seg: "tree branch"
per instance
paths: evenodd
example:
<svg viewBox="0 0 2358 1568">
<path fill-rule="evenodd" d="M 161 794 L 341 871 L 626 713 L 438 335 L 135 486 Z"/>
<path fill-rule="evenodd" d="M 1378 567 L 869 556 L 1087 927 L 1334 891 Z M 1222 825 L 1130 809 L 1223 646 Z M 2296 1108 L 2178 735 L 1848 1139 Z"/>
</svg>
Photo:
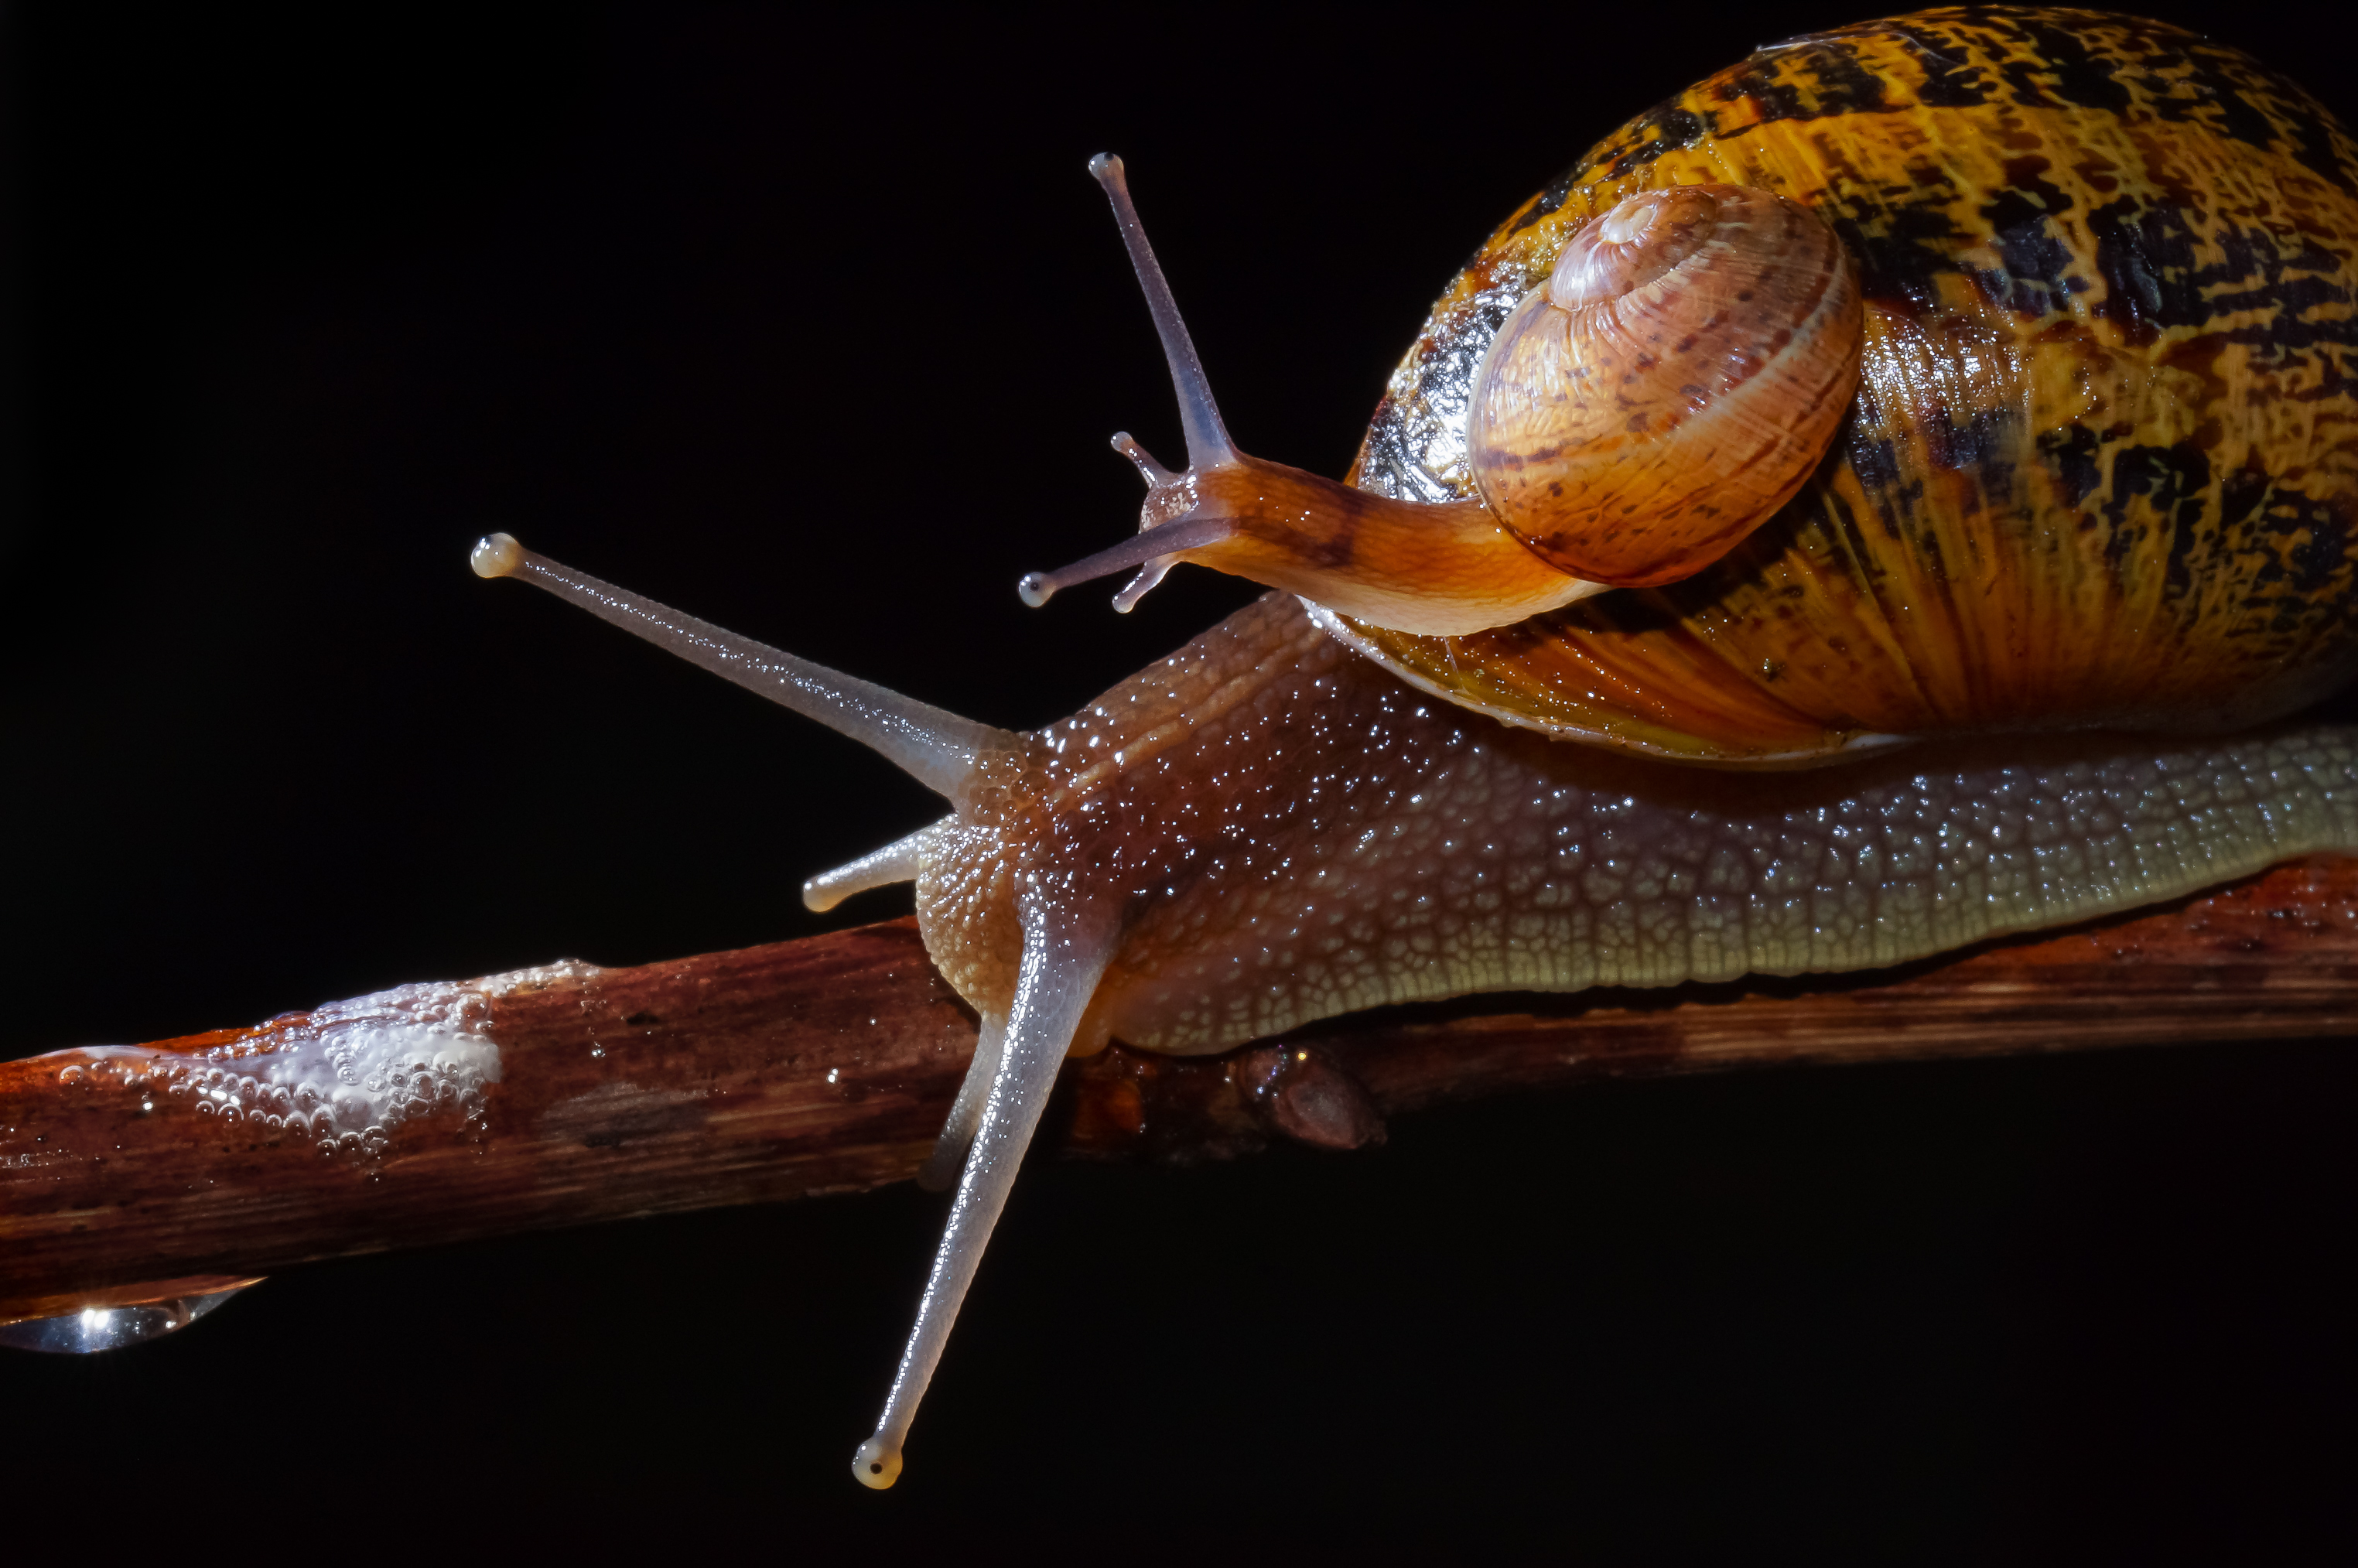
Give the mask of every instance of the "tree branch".
<svg viewBox="0 0 2358 1568">
<path fill-rule="evenodd" d="M 146 1054 L 70 1051 L 0 1065 L 0 1321 L 210 1288 L 318 1259 L 655 1213 L 855 1190 L 910 1178 L 929 1148 L 974 1045 L 975 1020 L 927 962 L 912 919 L 816 938 L 621 970 L 535 972 L 479 983 L 502 1067 L 473 1119 L 449 1110 L 401 1121 L 378 1149 L 338 1152 L 250 1115 L 231 1119 L 167 1088 L 172 1068 L 231 1065 L 306 1028 L 311 1014 L 161 1043 Z M 1285 1137 L 1334 1149 L 1380 1140 L 1386 1117 L 1436 1103 L 1585 1080 L 1764 1066 L 2358 1034 L 2358 859 L 2326 857 L 2286 865 L 2220 892 L 2051 935 L 1875 974 L 1558 997 L 1490 997 L 1353 1016 L 1217 1058 L 1173 1059 L 1116 1047 L 1068 1068 L 1042 1141 L 1090 1158 L 1225 1159 Z"/>
</svg>

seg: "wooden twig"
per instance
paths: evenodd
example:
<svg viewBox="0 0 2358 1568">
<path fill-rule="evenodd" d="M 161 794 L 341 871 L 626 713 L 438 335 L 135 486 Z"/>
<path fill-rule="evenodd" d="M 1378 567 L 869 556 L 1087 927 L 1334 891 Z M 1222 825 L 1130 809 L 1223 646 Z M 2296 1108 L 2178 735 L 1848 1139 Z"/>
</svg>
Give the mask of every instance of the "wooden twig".
<svg viewBox="0 0 2358 1568">
<path fill-rule="evenodd" d="M 192 1075 L 248 1061 L 312 1027 L 315 1014 L 165 1042 L 139 1053 L 67 1051 L 0 1065 L 0 1322 L 265 1273 L 312 1260 L 645 1214 L 860 1189 L 910 1178 L 929 1147 L 974 1044 L 975 1019 L 934 972 L 909 919 L 816 938 L 621 970 L 559 968 L 475 983 L 481 1032 L 498 1046 L 500 1075 L 472 1108 L 445 1105 L 355 1149 L 272 1123 L 265 1105 L 222 1106 L 191 1092 Z M 1438 1102 L 1591 1079 L 1784 1064 L 1885 1061 L 2145 1044 L 2358 1034 L 2358 860 L 2329 857 L 2287 865 L 2218 893 L 2070 931 L 1877 974 L 1567 997 L 1488 997 L 1336 1020 L 1288 1041 L 1207 1059 L 1171 1059 L 1116 1047 L 1070 1068 L 1043 1141 L 1088 1157 L 1229 1158 L 1282 1137 L 1342 1149 L 1379 1140 L 1387 1116 Z"/>
</svg>

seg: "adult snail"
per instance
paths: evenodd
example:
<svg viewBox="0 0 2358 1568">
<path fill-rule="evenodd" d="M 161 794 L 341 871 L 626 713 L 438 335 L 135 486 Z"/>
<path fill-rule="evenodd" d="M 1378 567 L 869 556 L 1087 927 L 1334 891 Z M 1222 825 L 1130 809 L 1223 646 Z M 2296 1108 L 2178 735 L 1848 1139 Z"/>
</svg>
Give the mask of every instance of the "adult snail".
<svg viewBox="0 0 2358 1568">
<path fill-rule="evenodd" d="M 960 1190 L 899 1380 L 855 1472 L 889 1485 L 914 1410 L 1062 1056 L 1115 1034 L 1147 1048 L 1208 1052 L 1347 1008 L 1488 989 L 1553 989 L 1863 967 L 2183 892 L 2307 849 L 2358 846 L 2353 736 L 2327 727 L 2205 739 L 2283 716 L 2346 678 L 2358 654 L 2351 523 L 2358 494 L 2345 373 L 2358 158 L 2308 99 L 2233 53 L 2153 25 L 2064 13 L 1953 12 L 1863 26 L 1765 50 L 1620 131 L 1501 229 L 1447 292 L 1394 383 L 1347 488 L 1245 459 L 1228 443 L 1142 243 L 1136 252 L 1188 411 L 1189 472 L 1149 460 L 1148 534 L 1032 586 L 1033 596 L 1104 570 L 1196 557 L 1249 568 L 1319 602 L 1270 597 L 1065 723 L 1028 737 L 967 722 L 747 643 L 489 539 L 479 569 L 521 573 L 876 746 L 954 802 L 953 816 L 811 885 L 814 902 L 914 878 L 930 950 L 985 1019 L 984 1042 L 933 1166 Z M 1618 450 L 1531 430 L 1583 378 L 1532 350 L 1621 337 L 1555 319 L 1610 302 L 1609 319 L 1656 322 L 1613 383 Z M 1740 285 L 1680 330 L 1660 325 L 1753 254 L 1788 286 Z M 1704 485 L 1686 458 L 1619 477 L 1722 421 Z"/>
</svg>

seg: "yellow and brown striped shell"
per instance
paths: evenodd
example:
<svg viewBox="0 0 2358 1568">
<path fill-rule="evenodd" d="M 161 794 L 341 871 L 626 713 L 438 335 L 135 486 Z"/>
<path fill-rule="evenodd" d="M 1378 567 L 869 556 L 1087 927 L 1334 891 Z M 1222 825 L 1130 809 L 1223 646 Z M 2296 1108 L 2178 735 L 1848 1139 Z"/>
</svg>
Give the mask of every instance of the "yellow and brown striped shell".
<svg viewBox="0 0 2358 1568">
<path fill-rule="evenodd" d="M 1838 756 L 1899 738 L 1985 730 L 2234 727 L 2299 708 L 2358 668 L 2358 323 L 2352 298 L 2358 232 L 2358 146 L 2305 93 L 2240 53 L 2158 23 L 2085 12 L 1960 7 L 1860 25 L 1768 48 L 1617 130 L 1499 228 L 1440 299 L 1380 405 L 1350 481 L 1409 500 L 1469 495 L 1465 434 L 1472 376 L 1503 320 L 1588 220 L 1639 190 L 1707 181 L 1759 187 L 1817 211 L 1853 252 L 1866 299 L 1858 398 L 1825 463 L 1789 505 L 1717 563 L 1680 584 L 1603 595 L 1516 625 L 1450 638 L 1402 634 L 1322 613 L 1330 631 L 1408 679 L 1455 701 L 1559 735 L 1699 762 L 1782 764 Z"/>
</svg>

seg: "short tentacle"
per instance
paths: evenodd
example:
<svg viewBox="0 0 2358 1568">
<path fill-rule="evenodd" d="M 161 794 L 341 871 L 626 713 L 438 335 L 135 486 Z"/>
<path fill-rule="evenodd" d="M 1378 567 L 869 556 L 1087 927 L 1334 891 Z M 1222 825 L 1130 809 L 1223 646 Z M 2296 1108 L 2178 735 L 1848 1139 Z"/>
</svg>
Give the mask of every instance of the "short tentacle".
<svg viewBox="0 0 2358 1568">
<path fill-rule="evenodd" d="M 952 797 L 985 752 L 1021 743 L 1013 733 L 968 719 L 758 643 L 573 570 L 525 549 L 507 534 L 493 534 L 477 544 L 471 558 L 475 572 L 485 578 L 516 576 L 701 667 L 867 745 L 945 798 Z"/>
<path fill-rule="evenodd" d="M 914 880 L 922 871 L 924 859 L 945 823 L 938 821 L 847 864 L 807 879 L 803 887 L 805 906 L 815 912 L 825 913 L 854 894 L 879 887 Z"/>
<path fill-rule="evenodd" d="M 1008 1015 L 1001 1055 L 909 1340 L 876 1432 L 855 1454 L 853 1473 L 865 1486 L 889 1487 L 900 1474 L 904 1440 L 987 1243 L 1008 1198 L 1015 1173 L 1115 946 L 1116 922 L 1035 910 L 1023 914 L 1024 943 L 1013 1003 Z"/>
</svg>

